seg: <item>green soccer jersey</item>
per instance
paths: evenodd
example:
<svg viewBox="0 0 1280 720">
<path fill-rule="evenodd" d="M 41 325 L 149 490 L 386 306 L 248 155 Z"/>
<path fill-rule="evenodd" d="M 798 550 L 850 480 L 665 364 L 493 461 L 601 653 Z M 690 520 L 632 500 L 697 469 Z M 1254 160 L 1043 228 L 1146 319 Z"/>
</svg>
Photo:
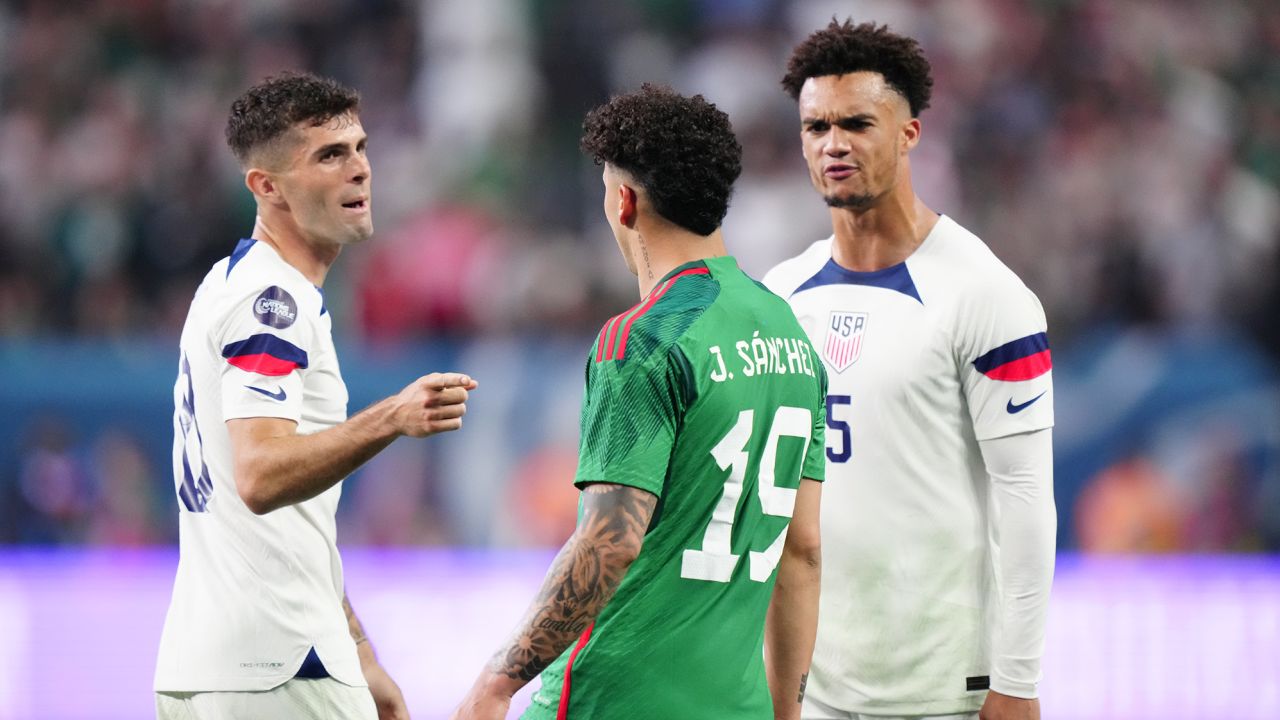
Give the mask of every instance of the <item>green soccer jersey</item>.
<svg viewBox="0 0 1280 720">
<path fill-rule="evenodd" d="M 546 720 L 560 716 L 575 720 L 715 718 L 721 720 L 773 718 L 762 658 L 764 621 L 800 478 L 824 478 L 825 372 L 788 305 L 744 274 L 730 257 L 683 264 L 658 283 L 644 301 L 604 325 L 587 362 L 577 486 L 603 481 L 644 489 L 659 497 L 643 547 L 614 596 L 576 644 L 542 674 L 542 684 L 524 718 Z"/>
</svg>

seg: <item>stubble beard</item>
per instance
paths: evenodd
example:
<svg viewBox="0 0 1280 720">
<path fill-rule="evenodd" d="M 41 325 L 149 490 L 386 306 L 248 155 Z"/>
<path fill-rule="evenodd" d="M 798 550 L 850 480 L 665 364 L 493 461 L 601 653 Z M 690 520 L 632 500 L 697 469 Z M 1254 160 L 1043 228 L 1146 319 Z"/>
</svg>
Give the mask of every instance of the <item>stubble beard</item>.
<svg viewBox="0 0 1280 720">
<path fill-rule="evenodd" d="M 873 204 L 875 200 L 875 196 L 869 193 L 860 193 L 862 194 L 844 195 L 825 195 L 824 200 L 827 205 L 832 208 L 848 209 L 859 211 L 869 209 Z"/>
</svg>

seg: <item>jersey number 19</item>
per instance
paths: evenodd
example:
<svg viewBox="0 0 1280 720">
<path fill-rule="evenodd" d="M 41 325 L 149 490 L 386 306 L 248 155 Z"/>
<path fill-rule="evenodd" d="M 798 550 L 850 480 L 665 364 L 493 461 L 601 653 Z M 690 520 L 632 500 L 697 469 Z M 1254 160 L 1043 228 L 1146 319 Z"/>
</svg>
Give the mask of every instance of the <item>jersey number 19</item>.
<svg viewBox="0 0 1280 720">
<path fill-rule="evenodd" d="M 729 470 L 721 496 L 714 509 L 704 534 L 701 549 L 685 549 L 682 559 L 681 578 L 729 583 L 740 556 L 732 553 L 731 542 L 737 507 L 743 491 L 749 460 L 747 449 L 754 426 L 754 410 L 740 411 L 733 429 L 710 451 L 720 468 Z M 807 446 L 812 432 L 812 415 L 808 409 L 780 405 L 774 415 L 760 461 L 756 485 L 763 514 L 788 518 L 792 516 L 797 489 L 778 486 L 777 452 L 780 437 L 784 436 L 800 438 Z M 749 551 L 750 578 L 758 583 L 767 581 L 780 559 L 787 532 L 785 526 L 763 552 Z M 804 461 L 802 452 L 796 466 L 780 477 L 798 478 L 800 464 Z"/>
</svg>

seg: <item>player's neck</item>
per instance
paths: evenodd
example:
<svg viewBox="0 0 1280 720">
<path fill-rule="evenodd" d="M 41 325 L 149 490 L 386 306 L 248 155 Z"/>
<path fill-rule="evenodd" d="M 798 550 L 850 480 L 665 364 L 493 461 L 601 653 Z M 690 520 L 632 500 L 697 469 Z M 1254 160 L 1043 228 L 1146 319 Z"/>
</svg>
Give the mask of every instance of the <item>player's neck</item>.
<svg viewBox="0 0 1280 720">
<path fill-rule="evenodd" d="M 856 271 L 874 271 L 891 267 L 905 261 L 923 242 L 940 217 L 922 202 L 908 187 L 903 191 L 896 191 L 879 200 L 874 206 L 864 209 L 830 208 L 834 238 L 831 256 L 839 266 Z"/>
<path fill-rule="evenodd" d="M 256 219 L 251 238 L 270 245 L 281 257 L 287 263 L 295 268 L 316 287 L 322 287 L 328 270 L 339 255 L 341 249 L 340 245 L 319 245 L 307 242 L 297 228 L 290 223 L 265 220 L 260 213 Z"/>
<path fill-rule="evenodd" d="M 660 280 L 677 267 L 694 261 L 727 255 L 721 229 L 717 229 L 707 236 L 700 236 L 684 230 L 669 226 L 665 228 L 641 229 L 631 245 L 641 299 L 647 297 Z"/>
</svg>

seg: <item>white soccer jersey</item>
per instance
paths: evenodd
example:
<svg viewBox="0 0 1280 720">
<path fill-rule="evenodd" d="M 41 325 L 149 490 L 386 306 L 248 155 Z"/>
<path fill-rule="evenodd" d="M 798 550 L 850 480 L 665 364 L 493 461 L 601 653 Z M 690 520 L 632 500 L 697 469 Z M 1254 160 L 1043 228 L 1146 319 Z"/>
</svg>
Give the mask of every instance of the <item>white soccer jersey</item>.
<svg viewBox="0 0 1280 720">
<path fill-rule="evenodd" d="M 160 647 L 155 683 L 156 691 L 249 691 L 270 689 L 292 678 L 313 646 L 331 677 L 353 686 L 365 684 L 342 604 L 344 575 L 336 544 L 336 514 L 341 482 L 315 498 L 259 516 L 247 509 L 236 489 L 227 420 L 254 416 L 297 420 L 299 434 L 313 433 L 345 421 L 348 395 L 340 373 L 322 293 L 266 243 L 243 239 L 230 256 L 215 265 L 197 290 L 181 336 L 179 374 L 175 385 L 174 468 L 180 527 L 180 561 Z"/>
<path fill-rule="evenodd" d="M 831 238 L 770 270 L 764 284 L 788 301 L 824 359 L 829 378 L 827 405 L 827 477 L 822 505 L 823 566 L 818 638 L 808 690 L 813 699 L 842 710 L 874 714 L 917 715 L 976 711 L 981 705 L 991 667 L 992 630 L 999 612 L 999 580 L 993 566 L 990 485 L 977 442 L 1053 426 L 1050 358 L 1044 313 L 1035 295 L 973 235 L 944 215 L 906 262 L 880 271 L 855 273 L 838 266 L 831 258 Z"/>
</svg>

